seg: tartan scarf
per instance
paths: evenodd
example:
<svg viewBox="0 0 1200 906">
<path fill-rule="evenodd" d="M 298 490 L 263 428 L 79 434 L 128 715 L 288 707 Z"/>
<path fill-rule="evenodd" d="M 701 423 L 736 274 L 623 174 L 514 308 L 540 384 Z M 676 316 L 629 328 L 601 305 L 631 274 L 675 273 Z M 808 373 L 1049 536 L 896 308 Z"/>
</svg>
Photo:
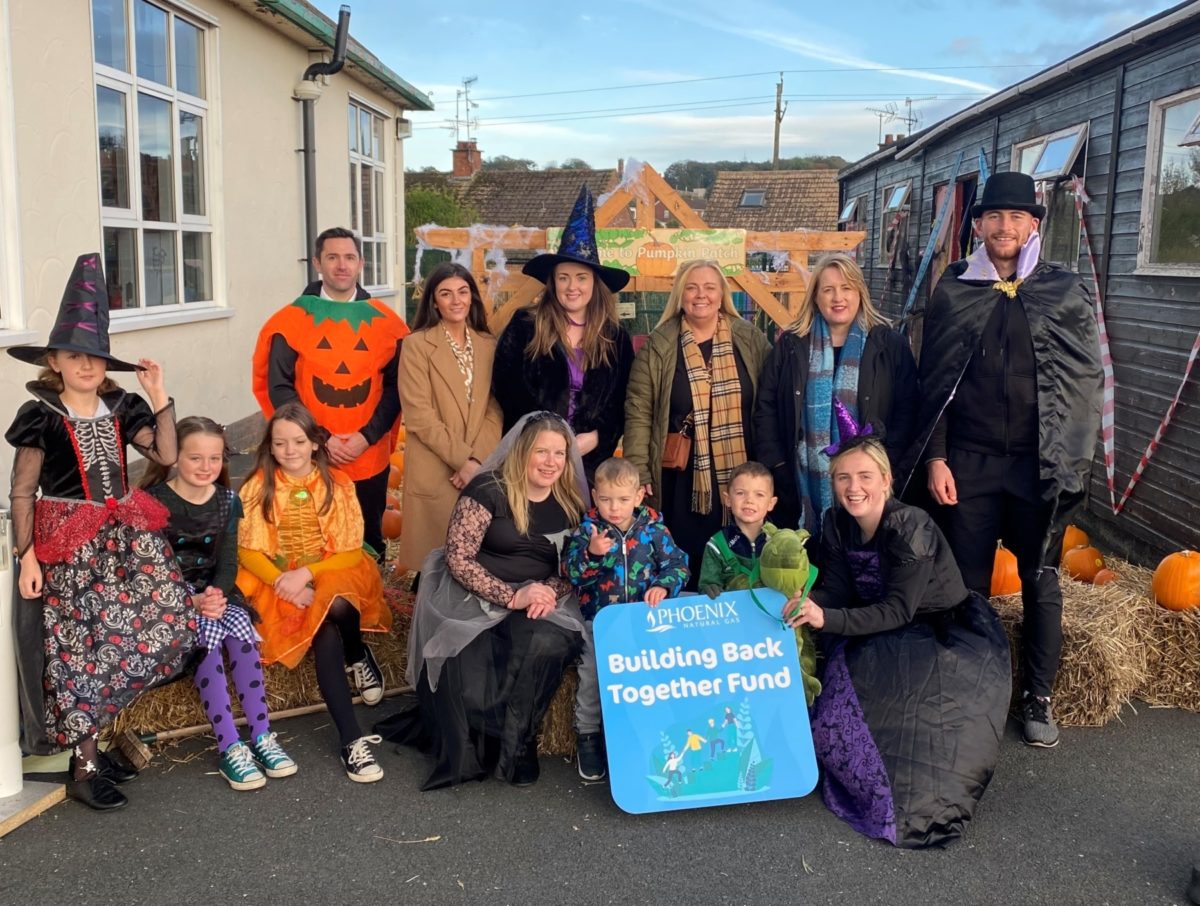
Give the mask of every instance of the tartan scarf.
<svg viewBox="0 0 1200 906">
<path fill-rule="evenodd" d="M 829 470 L 829 458 L 824 452 L 824 448 L 841 440 L 833 407 L 834 398 L 840 399 L 855 419 L 859 419 L 857 395 L 860 363 L 867 335 L 855 320 L 846 339 L 836 371 L 834 365 L 834 348 L 829 328 L 821 313 L 815 313 L 809 335 L 809 354 L 802 435 L 797 444 L 797 484 L 803 506 L 802 527 L 814 534 L 819 531 L 824 512 L 832 506 L 833 501 Z"/>
<path fill-rule="evenodd" d="M 742 419 L 742 389 L 733 348 L 731 329 L 725 315 L 720 314 L 714 336 L 710 361 L 707 365 L 685 319 L 681 319 L 681 341 L 693 403 L 694 431 L 694 457 L 692 503 L 692 512 L 707 514 L 712 510 L 712 468 L 715 460 L 717 487 L 725 487 L 733 469 L 747 460 Z M 724 510 L 724 518 L 728 522 L 728 512 Z"/>
</svg>

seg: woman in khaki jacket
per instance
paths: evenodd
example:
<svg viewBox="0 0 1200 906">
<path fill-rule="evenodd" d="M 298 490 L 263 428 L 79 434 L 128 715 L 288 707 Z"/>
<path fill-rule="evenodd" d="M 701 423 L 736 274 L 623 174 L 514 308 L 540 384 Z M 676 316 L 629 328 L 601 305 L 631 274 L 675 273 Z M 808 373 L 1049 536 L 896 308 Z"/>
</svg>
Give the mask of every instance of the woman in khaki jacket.
<svg viewBox="0 0 1200 906">
<path fill-rule="evenodd" d="M 694 590 L 704 545 L 729 519 L 720 499 L 731 471 L 751 456 L 750 429 L 759 374 L 771 348 L 764 334 L 740 316 L 719 265 L 709 260 L 682 265 L 659 323 L 635 358 L 626 395 L 623 455 L 636 465 L 678 546 L 688 554 L 692 580 L 688 587 Z M 668 433 L 686 432 L 691 439 L 691 452 L 682 468 L 666 468 L 663 460 Z"/>
<path fill-rule="evenodd" d="M 399 366 L 399 389 L 406 429 L 406 443 L 402 532 L 398 557 L 401 565 L 419 570 L 429 551 L 444 546 L 447 524 L 460 492 L 501 439 L 502 411 L 490 391 L 496 341 L 488 329 L 485 309 L 477 286 L 470 272 L 459 264 L 444 263 L 429 275 L 412 325 L 413 333 L 405 339 Z"/>
</svg>

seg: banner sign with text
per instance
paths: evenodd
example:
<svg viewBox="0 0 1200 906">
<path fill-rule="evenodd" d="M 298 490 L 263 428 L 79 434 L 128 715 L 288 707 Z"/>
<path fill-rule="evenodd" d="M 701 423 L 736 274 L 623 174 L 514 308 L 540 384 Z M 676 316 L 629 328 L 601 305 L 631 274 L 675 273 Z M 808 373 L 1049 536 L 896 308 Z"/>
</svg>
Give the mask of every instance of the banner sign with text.
<svg viewBox="0 0 1200 906">
<path fill-rule="evenodd" d="M 780 613 L 786 599 L 778 592 L 757 588 L 759 609 L 749 591 L 728 592 L 713 600 L 698 595 L 667 600 L 654 609 L 642 603 L 602 607 L 594 622 L 594 636 L 612 795 L 618 806 L 628 813 L 645 813 L 807 796 L 816 785 L 817 770 L 794 632 L 769 614 Z"/>
<path fill-rule="evenodd" d="M 621 269 L 633 275 L 669 277 L 674 275 L 679 264 L 697 260 L 713 260 L 718 262 L 726 275 L 739 274 L 746 265 L 746 231 L 741 229 L 628 229 L 608 228 L 596 230 L 597 255 L 602 265 Z M 560 245 L 562 228 L 547 229 L 547 248 L 554 249 Z"/>
</svg>

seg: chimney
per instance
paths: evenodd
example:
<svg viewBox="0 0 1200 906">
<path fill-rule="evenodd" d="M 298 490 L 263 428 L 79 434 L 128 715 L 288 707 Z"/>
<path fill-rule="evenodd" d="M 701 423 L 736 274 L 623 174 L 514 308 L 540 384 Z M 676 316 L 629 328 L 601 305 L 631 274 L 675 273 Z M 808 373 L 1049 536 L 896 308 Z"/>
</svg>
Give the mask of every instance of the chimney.
<svg viewBox="0 0 1200 906">
<path fill-rule="evenodd" d="M 470 178 L 481 169 L 482 165 L 481 155 L 474 140 L 459 140 L 452 153 L 453 164 L 451 178 Z"/>
<path fill-rule="evenodd" d="M 617 174 L 618 180 L 623 179 L 624 172 L 625 162 L 624 158 L 618 158 L 617 165 Z"/>
<path fill-rule="evenodd" d="M 897 143 L 901 141 L 905 138 L 905 134 L 897 134 L 894 139 Z"/>
</svg>

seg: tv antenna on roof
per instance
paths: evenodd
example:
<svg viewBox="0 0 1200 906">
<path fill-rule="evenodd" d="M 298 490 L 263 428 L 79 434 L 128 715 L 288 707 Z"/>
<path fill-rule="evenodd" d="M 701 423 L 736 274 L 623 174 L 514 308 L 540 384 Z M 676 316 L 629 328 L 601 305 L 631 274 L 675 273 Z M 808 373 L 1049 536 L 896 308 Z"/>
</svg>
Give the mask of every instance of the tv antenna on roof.
<svg viewBox="0 0 1200 906">
<path fill-rule="evenodd" d="M 895 103 L 890 102 L 883 108 L 879 108 L 869 107 L 865 109 L 877 116 L 879 124 L 877 144 L 882 144 L 883 132 L 882 133 L 883 124 L 898 119 L 898 109 Z"/>
<path fill-rule="evenodd" d="M 462 88 L 456 90 L 456 109 L 454 127 L 456 141 L 462 140 L 465 131 L 465 141 L 471 141 L 473 128 L 478 128 L 478 119 L 472 120 L 472 111 L 478 108 L 478 103 L 470 100 L 470 89 L 478 80 L 478 76 L 473 75 L 464 77 L 462 81 Z"/>
</svg>

